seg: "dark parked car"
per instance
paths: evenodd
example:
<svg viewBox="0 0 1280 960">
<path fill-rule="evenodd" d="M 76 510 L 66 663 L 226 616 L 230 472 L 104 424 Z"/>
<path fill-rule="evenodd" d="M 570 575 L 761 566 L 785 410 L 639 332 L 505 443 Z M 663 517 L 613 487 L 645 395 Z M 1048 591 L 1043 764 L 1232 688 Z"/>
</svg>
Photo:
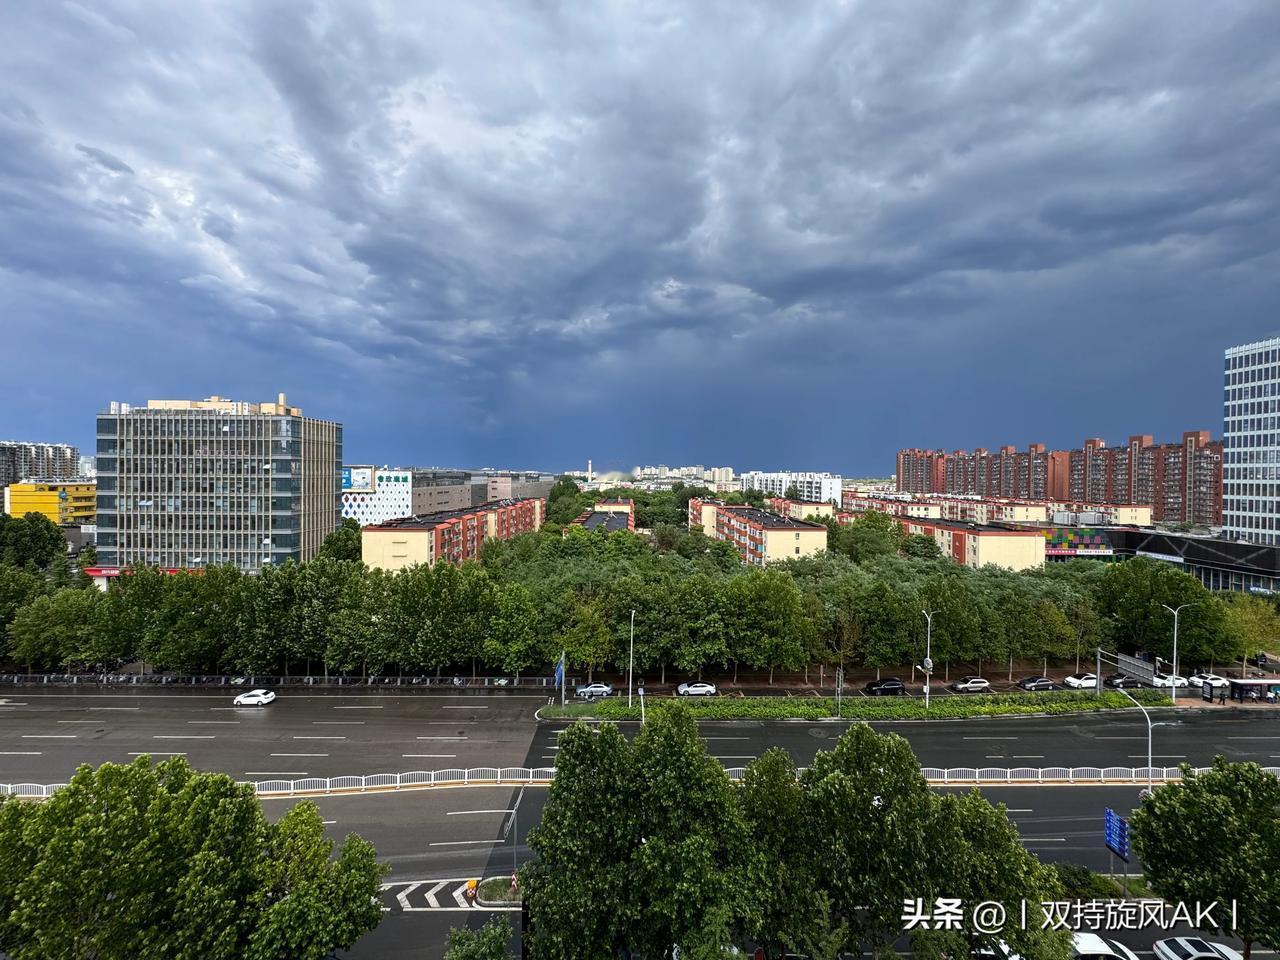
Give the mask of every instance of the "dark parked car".
<svg viewBox="0 0 1280 960">
<path fill-rule="evenodd" d="M 1055 689 L 1055 683 L 1047 677 L 1041 676 L 1030 676 L 1018 681 L 1018 686 L 1024 690 L 1031 691 L 1038 691 L 1051 690 Z"/>
<path fill-rule="evenodd" d="M 1138 679 L 1123 673 L 1115 673 L 1106 677 L 1105 684 L 1113 688 L 1133 688 L 1142 685 Z"/>
<path fill-rule="evenodd" d="M 1252 662 L 1258 667 L 1266 669 L 1270 667 L 1271 663 L 1266 653 L 1260 651 L 1253 657 Z"/>
<path fill-rule="evenodd" d="M 863 688 L 867 696 L 899 696 L 906 694 L 906 687 L 902 680 L 895 678 L 882 678 L 884 679 L 869 681 Z"/>
</svg>

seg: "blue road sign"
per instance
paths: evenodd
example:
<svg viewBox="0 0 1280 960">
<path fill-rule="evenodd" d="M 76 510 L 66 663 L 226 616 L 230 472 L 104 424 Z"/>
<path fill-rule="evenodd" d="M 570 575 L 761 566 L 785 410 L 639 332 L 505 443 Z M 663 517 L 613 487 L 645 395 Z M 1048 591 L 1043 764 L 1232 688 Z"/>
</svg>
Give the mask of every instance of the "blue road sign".
<svg viewBox="0 0 1280 960">
<path fill-rule="evenodd" d="M 1125 862 L 1129 862 L 1130 854 L 1129 822 L 1115 813 L 1111 808 L 1106 808 L 1104 826 L 1104 840 L 1106 847 Z"/>
</svg>

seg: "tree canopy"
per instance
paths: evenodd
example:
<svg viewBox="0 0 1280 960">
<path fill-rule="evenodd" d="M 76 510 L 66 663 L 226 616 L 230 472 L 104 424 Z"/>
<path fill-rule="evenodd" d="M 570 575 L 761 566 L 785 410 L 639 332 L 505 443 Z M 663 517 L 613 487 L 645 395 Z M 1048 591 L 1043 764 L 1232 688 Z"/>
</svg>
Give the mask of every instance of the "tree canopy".
<svg viewBox="0 0 1280 960">
<path fill-rule="evenodd" d="M 252 788 L 221 774 L 197 773 L 178 757 L 157 765 L 142 756 L 129 765 L 81 766 L 66 787 L 41 804 L 0 797 L 0 947 L 18 960 L 84 958 L 129 960 L 146 956 L 217 960 L 281 960 L 291 958 L 320 960 L 336 948 L 346 948 L 381 921 L 378 887 L 384 871 L 370 843 L 349 835 L 335 857 L 314 803 L 298 803 L 273 824 L 267 821 Z"/>
</svg>

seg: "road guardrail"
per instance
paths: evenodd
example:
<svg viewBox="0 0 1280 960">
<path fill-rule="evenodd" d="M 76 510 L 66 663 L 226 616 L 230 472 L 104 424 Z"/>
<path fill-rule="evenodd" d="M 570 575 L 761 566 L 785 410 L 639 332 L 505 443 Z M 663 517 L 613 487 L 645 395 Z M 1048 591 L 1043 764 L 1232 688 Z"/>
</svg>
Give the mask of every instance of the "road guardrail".
<svg viewBox="0 0 1280 960">
<path fill-rule="evenodd" d="M 554 777 L 554 768 L 484 767 L 326 778 L 276 779 L 242 782 L 253 786 L 257 795 L 268 798 L 322 796 L 328 795 L 426 789 L 439 787 L 546 786 Z M 944 786 L 1053 784 L 1058 785 L 1112 785 L 1162 783 L 1182 779 L 1179 767 L 1146 767 L 948 768 L 924 767 L 921 772 L 931 784 Z M 46 798 L 67 784 L 0 783 L 0 795 L 37 799 Z M 741 779 L 746 768 L 734 767 L 726 770 L 732 780 Z M 1280 776 L 1280 767 L 1264 767 L 1271 775 Z"/>
</svg>

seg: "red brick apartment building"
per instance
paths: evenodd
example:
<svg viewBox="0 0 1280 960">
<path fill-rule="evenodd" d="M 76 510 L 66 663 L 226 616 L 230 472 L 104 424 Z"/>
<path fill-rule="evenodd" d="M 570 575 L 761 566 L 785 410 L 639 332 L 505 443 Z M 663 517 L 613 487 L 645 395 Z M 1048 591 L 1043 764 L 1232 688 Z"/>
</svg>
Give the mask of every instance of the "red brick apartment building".
<svg viewBox="0 0 1280 960">
<path fill-rule="evenodd" d="M 372 568 L 395 570 L 421 563 L 432 564 L 439 560 L 457 563 L 477 558 L 485 539 L 507 540 L 522 533 L 537 531 L 545 518 L 545 500 L 527 498 L 496 501 L 472 507 L 392 520 L 362 528 L 362 560 Z"/>
<path fill-rule="evenodd" d="M 901 449 L 897 457 L 897 490 L 914 494 L 956 494 L 1041 501 L 1070 501 L 1095 504 L 1134 504 L 1150 506 L 1155 522 L 1185 522 L 1212 527 L 1222 523 L 1223 473 L 1223 449 L 1220 441 L 1213 441 L 1207 431 L 1187 431 L 1179 444 L 1155 444 L 1151 435 L 1132 435 L 1124 446 L 1110 447 L 1100 438 L 1088 438 L 1080 448 L 1069 451 L 1047 451 L 1043 444 L 1033 444 L 1024 452 L 1007 445 L 994 453 L 982 448 L 954 451 Z"/>
</svg>

